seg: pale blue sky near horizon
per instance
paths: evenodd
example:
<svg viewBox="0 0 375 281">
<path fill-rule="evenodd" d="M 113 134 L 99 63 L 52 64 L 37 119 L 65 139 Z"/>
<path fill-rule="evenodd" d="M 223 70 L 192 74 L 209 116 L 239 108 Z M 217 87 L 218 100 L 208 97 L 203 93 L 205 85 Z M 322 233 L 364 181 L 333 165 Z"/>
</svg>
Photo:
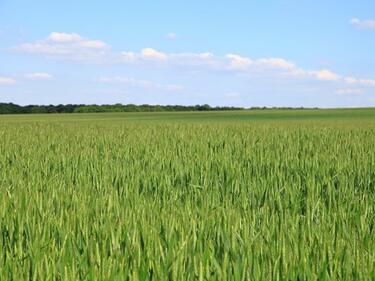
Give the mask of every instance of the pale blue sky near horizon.
<svg viewBox="0 0 375 281">
<path fill-rule="evenodd" d="M 198 1 L 194 0 L 183 2 L 165 0 L 149 2 L 141 1 L 40 1 L 0 0 L 0 102 L 11 102 L 19 104 L 117 103 L 180 104 L 186 105 L 207 103 L 214 106 L 245 106 L 363 107 L 375 105 L 375 2 L 370 0 L 358 1 L 304 1 L 298 0 L 270 1 Z"/>
</svg>

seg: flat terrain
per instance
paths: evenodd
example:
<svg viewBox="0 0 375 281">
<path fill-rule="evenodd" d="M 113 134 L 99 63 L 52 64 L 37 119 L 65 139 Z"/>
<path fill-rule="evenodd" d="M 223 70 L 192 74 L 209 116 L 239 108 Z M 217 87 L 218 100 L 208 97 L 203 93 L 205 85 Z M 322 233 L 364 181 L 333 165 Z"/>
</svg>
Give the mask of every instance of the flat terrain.
<svg viewBox="0 0 375 281">
<path fill-rule="evenodd" d="M 134 113 L 75 114 L 61 115 L 0 115 L 0 280 L 257 280 L 375 280 L 375 109 L 339 109 L 335 110 L 270 110 L 223 112 Z"/>
<path fill-rule="evenodd" d="M 362 108 L 360 109 L 316 109 L 300 110 L 296 109 L 292 110 L 255 110 L 208 112 L 146 112 L 114 113 L 100 113 L 78 114 L 40 114 L 0 115 L 0 122 L 31 122 L 35 121 L 42 122 L 53 122 L 88 121 L 98 122 L 107 121 L 114 122 L 118 121 L 122 122 L 127 121 L 159 121 L 180 122 L 184 123 L 193 122 L 252 121 L 281 121 L 285 120 L 290 121 L 319 120 L 327 121 L 334 120 L 375 120 L 375 108 Z"/>
</svg>

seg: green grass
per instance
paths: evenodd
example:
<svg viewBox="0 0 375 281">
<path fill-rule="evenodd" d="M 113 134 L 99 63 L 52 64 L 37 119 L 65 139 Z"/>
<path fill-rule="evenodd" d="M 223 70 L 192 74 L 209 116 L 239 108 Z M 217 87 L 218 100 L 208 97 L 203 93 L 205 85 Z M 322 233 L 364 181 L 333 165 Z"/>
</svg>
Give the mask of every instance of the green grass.
<svg viewBox="0 0 375 281">
<path fill-rule="evenodd" d="M 290 280 L 375 280 L 375 109 L 211 112 L 197 113 L 139 113 L 0 116 L 0 280 Z"/>
</svg>

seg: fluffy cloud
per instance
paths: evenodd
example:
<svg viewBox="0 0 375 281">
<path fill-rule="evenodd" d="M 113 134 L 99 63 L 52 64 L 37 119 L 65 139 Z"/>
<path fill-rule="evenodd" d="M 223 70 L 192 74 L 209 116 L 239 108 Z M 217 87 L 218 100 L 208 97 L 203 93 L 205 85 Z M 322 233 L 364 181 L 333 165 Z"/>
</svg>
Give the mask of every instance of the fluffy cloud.
<svg viewBox="0 0 375 281">
<path fill-rule="evenodd" d="M 227 54 L 226 57 L 228 59 L 229 63 L 229 69 L 244 71 L 248 70 L 251 65 L 253 65 L 254 62 L 250 59 L 236 54 Z"/>
<path fill-rule="evenodd" d="M 362 29 L 375 29 L 375 20 L 370 19 L 366 20 L 361 20 L 357 18 L 352 18 L 349 23 L 356 27 Z"/>
<path fill-rule="evenodd" d="M 75 33 L 67 33 L 53 32 L 48 36 L 48 40 L 52 42 L 65 43 L 82 41 L 83 39 L 81 36 Z"/>
<path fill-rule="evenodd" d="M 172 92 L 179 92 L 183 90 L 183 87 L 179 85 L 170 84 L 166 85 L 160 84 L 147 80 L 140 80 L 132 78 L 119 76 L 114 76 L 110 77 L 100 77 L 97 82 L 103 83 L 122 84 L 131 87 L 147 89 L 162 90 Z"/>
<path fill-rule="evenodd" d="M 230 72 L 247 76 L 258 77 L 278 77 L 298 79 L 313 79 L 321 81 L 333 81 L 337 83 L 356 84 L 362 86 L 375 86 L 375 80 L 348 77 L 344 80 L 339 74 L 327 69 L 319 70 L 303 69 L 293 62 L 283 58 L 251 58 L 232 53 L 222 56 L 216 56 L 210 52 L 194 53 L 168 53 L 150 47 L 142 49 L 138 52 L 128 51 L 117 53 L 112 51 L 109 45 L 99 40 L 93 40 L 85 38 L 76 33 L 52 32 L 48 37 L 42 40 L 31 43 L 26 43 L 13 49 L 13 50 L 26 53 L 42 55 L 53 58 L 85 63 L 126 64 L 140 65 L 146 67 L 162 67 L 174 68 L 185 71 L 213 71 Z M 351 21 L 353 25 L 370 27 L 372 25 L 371 20 L 361 21 L 356 18 Z M 126 83 L 134 85 L 149 85 L 144 81 L 128 81 L 127 79 Z M 37 74 L 34 78 L 49 79 L 49 76 Z M 117 78 L 112 81 L 119 83 L 121 79 Z M 169 88 L 178 90 L 179 87 L 174 86 Z M 167 86 L 160 87 L 158 84 L 159 89 L 164 87 L 165 90 L 168 90 Z M 107 83 L 110 81 L 102 81 Z"/>
<path fill-rule="evenodd" d="M 266 59 L 260 59 L 256 62 L 261 65 L 268 66 L 276 68 L 285 69 L 296 69 L 296 65 L 294 63 L 281 58 L 270 58 Z"/>
<path fill-rule="evenodd" d="M 339 75 L 329 70 L 321 70 L 319 71 L 314 71 L 310 72 L 316 79 L 324 81 L 338 81 L 342 78 Z"/>
<path fill-rule="evenodd" d="M 13 78 L 0 76 L 0 85 L 11 85 L 16 84 L 16 80 L 14 79 Z"/>
<path fill-rule="evenodd" d="M 73 33 L 52 32 L 46 39 L 30 43 L 25 43 L 12 49 L 15 51 L 33 54 L 38 54 L 56 58 L 65 59 L 73 61 L 96 62 L 103 60 L 109 52 L 110 48 L 107 44 L 99 40 L 92 40 L 81 37 L 79 34 Z"/>
<path fill-rule="evenodd" d="M 167 64 L 171 66 L 182 65 L 190 65 L 205 64 L 214 61 L 214 55 L 211 53 L 165 53 L 152 48 L 143 48 L 139 53 L 133 52 L 125 51 L 121 53 L 121 62 L 126 63 L 150 63 Z"/>
<path fill-rule="evenodd" d="M 31 80 L 49 80 L 53 79 L 53 76 L 51 74 L 42 72 L 36 72 L 34 73 L 30 73 L 26 75 L 26 79 L 27 78 Z"/>
<path fill-rule="evenodd" d="M 266 58 L 254 59 L 234 54 L 228 54 L 223 57 L 218 57 L 210 53 L 165 53 L 151 48 L 147 48 L 138 53 L 130 52 L 122 52 L 122 62 L 127 62 L 140 63 L 149 61 L 160 64 L 167 64 L 172 67 L 198 67 L 201 71 L 202 69 L 220 71 L 231 71 L 251 74 L 260 72 L 264 75 L 277 75 L 285 77 L 312 78 L 321 81 L 328 81 L 339 82 L 343 80 L 340 75 L 328 69 L 314 70 L 303 69 L 299 67 L 294 62 L 281 58 Z M 358 84 L 370 86 L 375 86 L 375 80 L 367 79 L 362 79 L 346 78 L 346 83 Z"/>
<path fill-rule="evenodd" d="M 223 71 L 228 71 L 249 72 L 262 69 L 263 70 L 267 69 L 287 71 L 297 73 L 299 70 L 295 63 L 281 58 L 271 58 L 253 59 L 235 54 L 228 54 L 223 57 L 218 57 L 209 52 L 199 53 L 165 53 L 152 48 L 144 48 L 139 53 L 131 52 L 122 52 L 122 62 L 140 63 L 151 62 L 162 64 L 168 64 L 169 66 L 186 67 L 198 67 L 202 70 L 205 69 Z"/>
<path fill-rule="evenodd" d="M 142 49 L 141 54 L 142 57 L 146 59 L 167 60 L 167 54 L 163 53 L 151 48 L 144 48 L 146 49 Z"/>
<path fill-rule="evenodd" d="M 292 71 L 297 71 L 297 66 L 292 62 L 286 60 L 282 58 L 263 58 L 254 60 L 254 59 L 243 57 L 237 54 L 228 54 L 225 56 L 228 61 L 229 65 L 226 67 L 231 70 L 244 71 L 249 71 L 257 69 L 275 69 Z"/>
</svg>

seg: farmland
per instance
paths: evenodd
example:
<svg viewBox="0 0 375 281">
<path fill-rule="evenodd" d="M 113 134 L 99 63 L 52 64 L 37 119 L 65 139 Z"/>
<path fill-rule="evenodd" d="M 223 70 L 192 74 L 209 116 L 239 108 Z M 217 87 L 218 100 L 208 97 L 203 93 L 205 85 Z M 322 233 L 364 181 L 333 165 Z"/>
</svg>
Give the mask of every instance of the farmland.
<svg viewBox="0 0 375 281">
<path fill-rule="evenodd" d="M 60 114 L 0 116 L 0 280 L 257 280 L 375 280 L 375 109 L 338 109 L 334 110 L 279 110 L 220 112 Z"/>
</svg>

